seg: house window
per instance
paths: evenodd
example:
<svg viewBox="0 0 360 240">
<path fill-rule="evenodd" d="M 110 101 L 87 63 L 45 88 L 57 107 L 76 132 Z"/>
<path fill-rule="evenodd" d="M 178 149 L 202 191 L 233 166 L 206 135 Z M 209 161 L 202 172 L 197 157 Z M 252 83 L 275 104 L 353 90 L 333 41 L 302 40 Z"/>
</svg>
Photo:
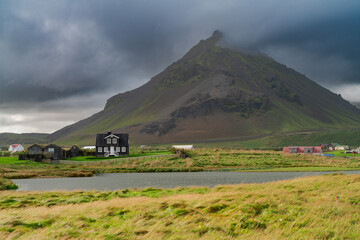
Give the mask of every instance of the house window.
<svg viewBox="0 0 360 240">
<path fill-rule="evenodd" d="M 104 152 L 108 152 L 108 147 L 104 147 Z"/>
<path fill-rule="evenodd" d="M 102 151 L 102 147 L 98 147 L 98 152 L 101 153 Z"/>
<path fill-rule="evenodd" d="M 111 138 L 108 138 L 107 140 L 107 144 L 111 144 Z"/>
<path fill-rule="evenodd" d="M 120 147 L 116 147 L 116 152 L 120 152 Z"/>
<path fill-rule="evenodd" d="M 48 152 L 54 153 L 54 148 L 48 148 Z"/>
<path fill-rule="evenodd" d="M 126 152 L 126 147 L 122 147 L 122 152 Z"/>
<path fill-rule="evenodd" d="M 117 144 L 117 139 L 115 138 L 113 138 L 112 141 L 113 144 Z"/>
</svg>

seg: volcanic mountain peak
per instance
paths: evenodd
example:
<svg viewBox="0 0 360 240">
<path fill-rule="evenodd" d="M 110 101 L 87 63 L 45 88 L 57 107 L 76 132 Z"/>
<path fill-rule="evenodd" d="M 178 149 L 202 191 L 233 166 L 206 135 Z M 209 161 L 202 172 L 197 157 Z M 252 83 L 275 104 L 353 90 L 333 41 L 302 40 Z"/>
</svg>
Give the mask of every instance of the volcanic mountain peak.
<svg viewBox="0 0 360 240">
<path fill-rule="evenodd" d="M 148 83 L 134 90 L 116 95 L 109 99 L 104 110 L 93 116 L 56 132 L 51 137 L 55 140 L 69 141 L 67 139 L 89 139 L 99 132 L 114 131 L 129 132 L 132 140 L 139 143 L 169 142 L 246 136 L 282 132 L 333 128 L 354 127 L 360 126 L 360 110 L 356 108 L 346 101 L 302 75 L 284 65 L 278 63 L 271 58 L 263 54 L 253 54 L 231 50 L 222 43 L 222 34 L 216 30 L 211 37 L 201 41 L 187 52 L 182 58 L 151 79 Z"/>
<path fill-rule="evenodd" d="M 223 34 L 219 31 L 217 30 L 213 32 L 212 36 L 205 40 L 201 40 L 198 44 L 193 47 L 186 53 L 182 59 L 190 59 L 199 55 L 212 48 L 218 45 L 222 39 Z"/>
</svg>

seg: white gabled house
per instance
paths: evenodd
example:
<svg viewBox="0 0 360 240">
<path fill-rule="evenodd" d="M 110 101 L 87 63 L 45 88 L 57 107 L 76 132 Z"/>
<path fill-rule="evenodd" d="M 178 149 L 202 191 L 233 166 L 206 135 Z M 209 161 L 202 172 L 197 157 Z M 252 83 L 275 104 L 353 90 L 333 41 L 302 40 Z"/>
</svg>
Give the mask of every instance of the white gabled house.
<svg viewBox="0 0 360 240">
<path fill-rule="evenodd" d="M 24 147 L 20 144 L 13 144 L 9 146 L 8 151 L 13 152 L 20 152 L 24 151 Z"/>
<path fill-rule="evenodd" d="M 129 154 L 129 145 L 128 141 L 129 137 L 129 134 L 114 134 L 110 132 L 106 133 L 108 134 L 97 134 L 96 139 L 96 155 L 97 157 L 122 156 L 128 156 Z"/>
</svg>

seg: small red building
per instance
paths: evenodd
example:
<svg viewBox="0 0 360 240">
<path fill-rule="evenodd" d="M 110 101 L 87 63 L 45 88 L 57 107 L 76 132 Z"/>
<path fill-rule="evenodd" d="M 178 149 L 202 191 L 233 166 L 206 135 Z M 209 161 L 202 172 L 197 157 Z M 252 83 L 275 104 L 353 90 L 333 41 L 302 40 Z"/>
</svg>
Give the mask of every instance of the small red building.
<svg viewBox="0 0 360 240">
<path fill-rule="evenodd" d="M 308 154 L 321 155 L 322 153 L 322 151 L 321 146 L 290 146 L 288 147 L 284 147 L 283 149 L 283 153 L 303 153 Z"/>
</svg>

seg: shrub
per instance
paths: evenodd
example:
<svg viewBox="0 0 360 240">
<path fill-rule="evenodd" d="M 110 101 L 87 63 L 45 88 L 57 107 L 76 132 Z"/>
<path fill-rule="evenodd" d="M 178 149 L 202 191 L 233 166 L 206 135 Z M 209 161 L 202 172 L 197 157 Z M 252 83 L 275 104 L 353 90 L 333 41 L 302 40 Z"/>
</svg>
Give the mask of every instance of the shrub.
<svg viewBox="0 0 360 240">
<path fill-rule="evenodd" d="M 190 157 L 190 156 L 189 152 L 188 152 L 183 149 L 177 149 L 173 147 L 169 149 L 169 153 L 170 152 L 174 154 L 177 154 L 179 158 L 183 158 Z"/>
</svg>

